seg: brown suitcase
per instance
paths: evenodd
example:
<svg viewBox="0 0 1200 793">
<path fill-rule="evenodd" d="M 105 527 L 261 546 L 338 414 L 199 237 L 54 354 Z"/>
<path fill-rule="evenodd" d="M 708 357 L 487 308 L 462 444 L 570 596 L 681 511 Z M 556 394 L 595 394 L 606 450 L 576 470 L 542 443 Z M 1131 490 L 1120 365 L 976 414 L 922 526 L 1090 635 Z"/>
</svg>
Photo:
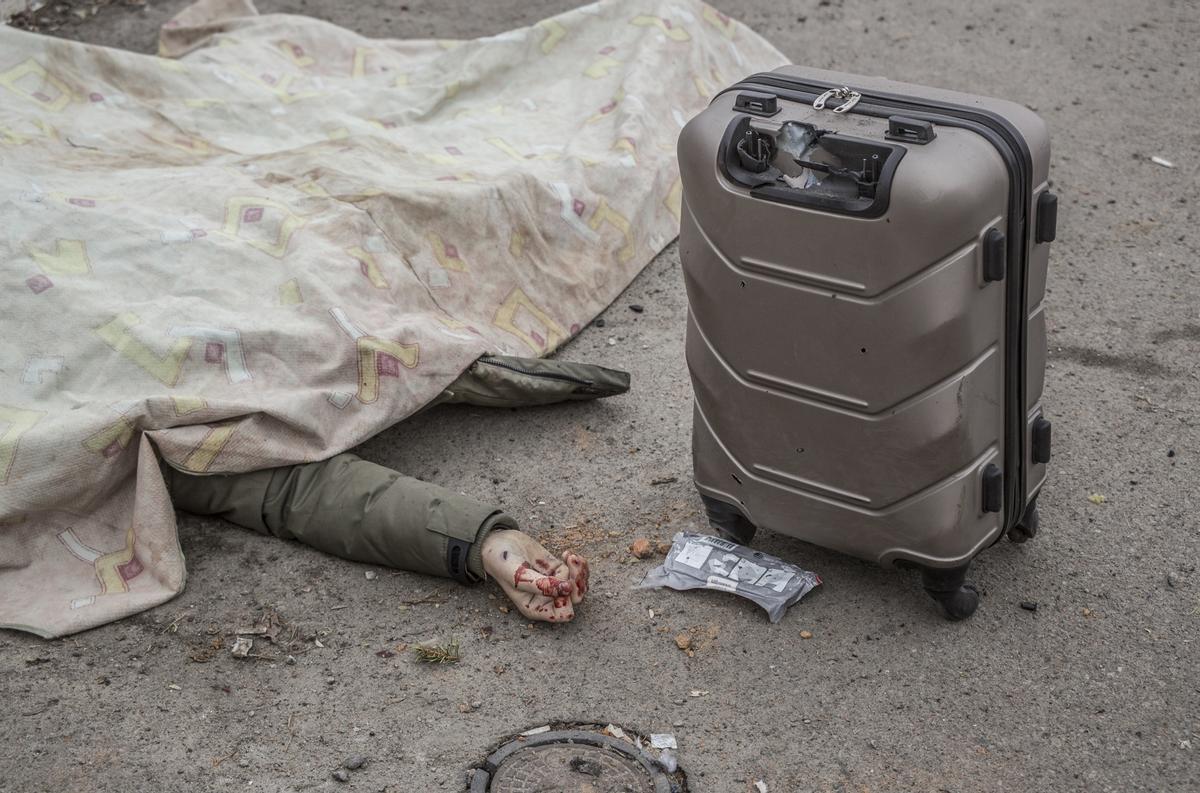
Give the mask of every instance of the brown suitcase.
<svg viewBox="0 0 1200 793">
<path fill-rule="evenodd" d="M 793 66 L 747 78 L 720 93 L 681 133 L 678 148 L 684 203 L 680 247 L 689 302 L 687 356 L 695 393 L 693 444 L 695 480 L 713 526 L 728 538 L 747 543 L 759 526 L 879 563 L 921 568 L 925 587 L 953 619 L 973 613 L 979 596 L 965 580 L 971 559 L 1004 535 L 1020 543 L 1037 533 L 1037 501 L 1050 453 L 1050 425 L 1042 413 L 1046 334 L 1043 307 L 1048 251 L 1055 234 L 1057 198 L 1048 190 L 1049 139 L 1044 124 L 1032 111 L 1010 102 L 885 80 Z"/>
</svg>

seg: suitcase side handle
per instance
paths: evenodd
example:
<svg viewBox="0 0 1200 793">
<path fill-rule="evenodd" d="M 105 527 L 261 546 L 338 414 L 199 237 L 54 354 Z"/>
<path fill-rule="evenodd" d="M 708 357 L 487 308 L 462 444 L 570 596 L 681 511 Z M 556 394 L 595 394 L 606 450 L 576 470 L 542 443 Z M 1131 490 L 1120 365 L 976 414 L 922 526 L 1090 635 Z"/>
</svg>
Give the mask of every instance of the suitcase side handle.
<svg viewBox="0 0 1200 793">
<path fill-rule="evenodd" d="M 885 139 L 920 145 L 928 144 L 936 137 L 936 133 L 931 122 L 897 115 L 888 117 L 888 129 L 885 135 Z"/>
</svg>

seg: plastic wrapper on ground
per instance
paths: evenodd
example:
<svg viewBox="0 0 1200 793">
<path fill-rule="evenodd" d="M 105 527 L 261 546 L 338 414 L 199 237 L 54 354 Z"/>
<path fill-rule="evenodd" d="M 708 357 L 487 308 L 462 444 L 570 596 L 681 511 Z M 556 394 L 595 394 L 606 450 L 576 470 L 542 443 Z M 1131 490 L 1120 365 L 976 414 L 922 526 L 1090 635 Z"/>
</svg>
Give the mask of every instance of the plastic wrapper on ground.
<svg viewBox="0 0 1200 793">
<path fill-rule="evenodd" d="M 778 622 L 788 608 L 821 583 L 820 576 L 771 555 L 712 536 L 681 531 L 674 536 L 672 546 L 664 563 L 649 572 L 638 587 L 643 588 L 665 587 L 677 590 L 710 589 L 735 593 L 756 603 L 766 610 L 771 622 Z"/>
</svg>

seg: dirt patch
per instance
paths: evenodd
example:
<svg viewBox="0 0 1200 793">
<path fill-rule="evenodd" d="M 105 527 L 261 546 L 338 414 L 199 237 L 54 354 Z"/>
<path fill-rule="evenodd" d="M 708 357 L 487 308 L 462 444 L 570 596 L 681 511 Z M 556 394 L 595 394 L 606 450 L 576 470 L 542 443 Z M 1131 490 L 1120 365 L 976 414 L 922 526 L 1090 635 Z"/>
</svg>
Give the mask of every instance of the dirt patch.
<svg viewBox="0 0 1200 793">
<path fill-rule="evenodd" d="M 1187 324 L 1179 327 L 1164 329 L 1158 332 L 1152 337 L 1155 344 L 1160 344 L 1167 343 L 1178 340 L 1196 341 L 1200 341 L 1200 325 L 1194 324 Z"/>
<path fill-rule="evenodd" d="M 1174 370 L 1157 362 L 1148 355 L 1107 352 L 1080 346 L 1056 346 L 1051 349 L 1049 357 L 1053 360 L 1068 360 L 1090 367 L 1098 367 L 1146 377 L 1166 379 L 1178 375 Z"/>
</svg>

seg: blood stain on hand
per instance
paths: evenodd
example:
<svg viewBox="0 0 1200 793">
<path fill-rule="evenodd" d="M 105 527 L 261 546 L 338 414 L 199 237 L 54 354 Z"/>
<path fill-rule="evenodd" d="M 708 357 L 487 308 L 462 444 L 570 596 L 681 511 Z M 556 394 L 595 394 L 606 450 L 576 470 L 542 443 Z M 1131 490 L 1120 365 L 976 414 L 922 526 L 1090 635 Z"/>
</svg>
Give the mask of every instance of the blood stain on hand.
<svg viewBox="0 0 1200 793">
<path fill-rule="evenodd" d="M 536 581 L 535 584 L 544 596 L 551 597 L 569 595 L 572 587 L 571 582 L 562 580 L 551 576 L 547 576 Z"/>
<path fill-rule="evenodd" d="M 531 569 L 528 563 L 523 562 L 516 570 L 514 574 L 514 587 L 518 587 L 523 582 L 532 582 L 542 594 L 548 597 L 561 596 L 565 594 L 569 595 L 571 590 L 571 583 L 552 576 L 544 576 L 540 578 L 535 578 L 538 574 Z"/>
<path fill-rule="evenodd" d="M 570 554 L 568 560 L 579 567 L 575 577 L 576 591 L 581 597 L 586 593 L 588 589 L 589 569 L 587 561 L 575 554 Z"/>
</svg>

